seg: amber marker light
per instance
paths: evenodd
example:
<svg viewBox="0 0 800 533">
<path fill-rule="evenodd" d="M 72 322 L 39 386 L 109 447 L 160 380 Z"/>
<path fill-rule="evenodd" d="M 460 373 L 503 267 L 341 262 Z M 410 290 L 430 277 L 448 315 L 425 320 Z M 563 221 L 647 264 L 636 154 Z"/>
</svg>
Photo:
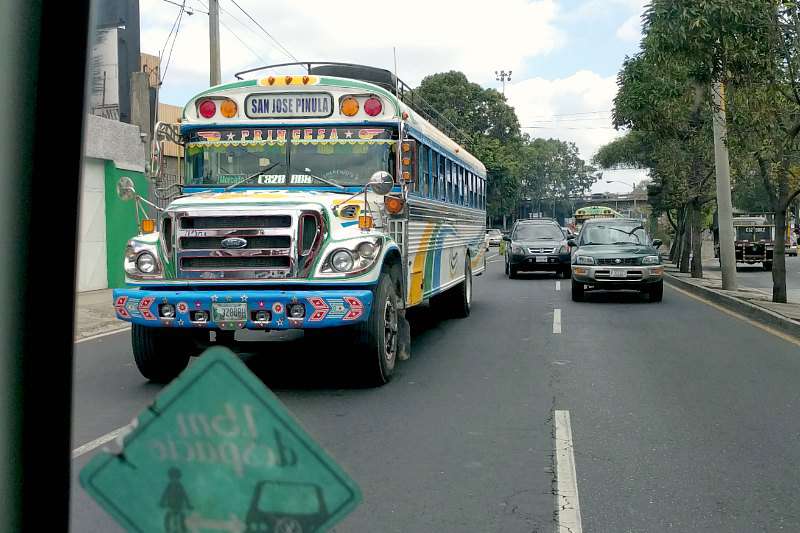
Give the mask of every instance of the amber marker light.
<svg viewBox="0 0 800 533">
<path fill-rule="evenodd" d="M 234 118 L 237 114 L 237 107 L 236 103 L 232 100 L 224 100 L 220 105 L 220 111 L 223 116 L 227 118 Z"/>
<path fill-rule="evenodd" d="M 155 219 L 143 219 L 141 222 L 141 227 L 142 233 L 153 233 L 155 230 Z"/>
<path fill-rule="evenodd" d="M 388 213 L 395 215 L 401 213 L 403 209 L 404 203 L 403 199 L 395 196 L 385 196 L 384 199 L 384 205 Z"/>
<path fill-rule="evenodd" d="M 343 115 L 348 116 L 354 116 L 358 112 L 359 108 L 359 104 L 357 100 L 353 97 L 347 97 L 342 100 L 340 107 L 340 110 Z"/>
<path fill-rule="evenodd" d="M 358 220 L 358 224 L 359 228 L 363 230 L 370 229 L 373 227 L 373 219 L 371 215 L 361 215 Z"/>
</svg>

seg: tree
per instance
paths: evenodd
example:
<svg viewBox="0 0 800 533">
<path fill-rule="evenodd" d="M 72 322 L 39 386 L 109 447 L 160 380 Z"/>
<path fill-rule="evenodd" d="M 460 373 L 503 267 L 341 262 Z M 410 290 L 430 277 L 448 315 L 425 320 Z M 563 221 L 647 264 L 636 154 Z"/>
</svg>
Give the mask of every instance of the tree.
<svg viewBox="0 0 800 533">
<path fill-rule="evenodd" d="M 645 14 L 643 46 L 658 64 L 678 62 L 688 69 L 689 78 L 699 87 L 721 82 L 732 88 L 742 117 L 739 121 L 735 118 L 729 142 L 740 144 L 740 150 L 753 156 L 775 215 L 776 233 L 773 273 L 773 301 L 786 302 L 785 255 L 786 212 L 792 201 L 800 192 L 796 185 L 797 138 L 800 133 L 800 79 L 798 4 L 789 0 L 653 0 Z"/>
</svg>

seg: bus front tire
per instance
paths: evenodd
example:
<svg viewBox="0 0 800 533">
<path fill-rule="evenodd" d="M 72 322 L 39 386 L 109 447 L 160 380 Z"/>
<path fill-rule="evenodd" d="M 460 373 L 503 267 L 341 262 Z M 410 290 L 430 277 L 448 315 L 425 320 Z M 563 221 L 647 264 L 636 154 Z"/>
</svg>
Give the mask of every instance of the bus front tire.
<svg viewBox="0 0 800 533">
<path fill-rule="evenodd" d="M 396 364 L 398 349 L 398 333 L 399 325 L 398 296 L 390 274 L 382 273 L 375 291 L 372 309 L 369 318 L 358 327 L 357 337 L 361 359 L 359 365 L 362 374 L 367 385 L 378 386 L 388 383 L 392 376 Z"/>
<path fill-rule="evenodd" d="M 199 353 L 198 332 L 194 331 L 169 330 L 156 327 L 149 327 L 133 324 L 131 332 L 132 349 L 136 366 L 142 376 L 155 383 L 168 383 L 180 374 L 188 365 L 190 357 Z"/>
</svg>

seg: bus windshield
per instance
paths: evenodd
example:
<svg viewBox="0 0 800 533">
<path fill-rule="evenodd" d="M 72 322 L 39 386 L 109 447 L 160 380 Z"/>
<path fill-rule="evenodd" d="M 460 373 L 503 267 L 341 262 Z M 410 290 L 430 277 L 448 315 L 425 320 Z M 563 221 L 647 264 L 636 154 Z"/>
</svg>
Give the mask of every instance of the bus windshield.
<svg viewBox="0 0 800 533">
<path fill-rule="evenodd" d="M 311 176 L 317 176 L 344 186 L 364 186 L 375 171 L 392 171 L 395 148 L 395 141 L 383 138 L 363 139 L 311 139 L 286 138 L 285 131 L 281 138 L 264 140 L 262 130 L 256 130 L 261 138 L 241 140 L 241 131 L 233 130 L 229 132 L 200 132 L 204 134 L 213 133 L 217 134 L 211 141 L 195 136 L 186 144 L 186 184 L 191 185 L 229 186 L 257 173 L 263 169 L 270 169 L 240 186 L 247 187 L 270 185 L 287 186 L 325 185 Z"/>
</svg>

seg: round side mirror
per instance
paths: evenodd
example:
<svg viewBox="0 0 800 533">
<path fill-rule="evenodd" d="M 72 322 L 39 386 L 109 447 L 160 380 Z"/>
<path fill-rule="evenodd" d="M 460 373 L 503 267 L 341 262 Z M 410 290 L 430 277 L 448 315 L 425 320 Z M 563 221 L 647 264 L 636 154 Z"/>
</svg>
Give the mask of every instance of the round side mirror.
<svg viewBox="0 0 800 533">
<path fill-rule="evenodd" d="M 369 188 L 377 195 L 384 196 L 390 193 L 394 185 L 394 181 L 392 176 L 390 173 L 383 171 L 376 171 L 371 177 L 368 183 Z"/>
<path fill-rule="evenodd" d="M 116 191 L 119 198 L 124 201 L 128 201 L 133 199 L 136 197 L 136 193 L 133 181 L 130 177 L 126 176 L 122 176 L 119 180 L 116 187 Z"/>
</svg>

